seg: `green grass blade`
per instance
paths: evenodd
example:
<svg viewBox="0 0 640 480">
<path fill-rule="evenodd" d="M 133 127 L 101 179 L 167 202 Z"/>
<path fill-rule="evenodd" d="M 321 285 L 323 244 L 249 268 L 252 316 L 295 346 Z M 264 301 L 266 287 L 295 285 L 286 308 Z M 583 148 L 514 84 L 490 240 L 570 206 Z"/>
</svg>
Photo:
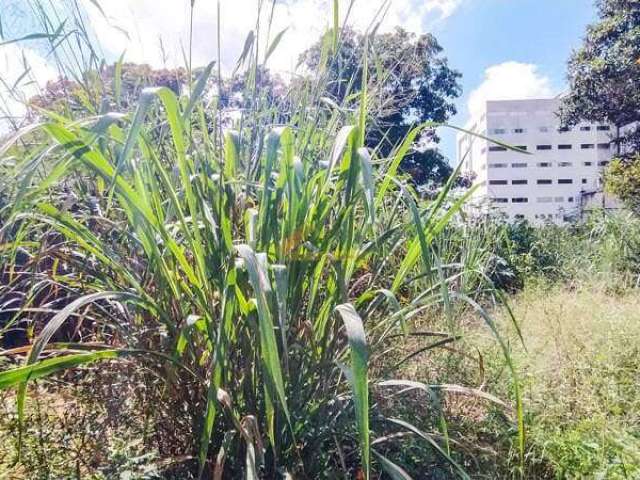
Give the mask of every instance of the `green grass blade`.
<svg viewBox="0 0 640 480">
<path fill-rule="evenodd" d="M 353 394 L 356 414 L 356 422 L 358 427 L 362 464 L 366 480 L 370 477 L 370 450 L 368 372 L 368 349 L 362 320 L 351 303 L 337 305 L 336 310 L 340 315 L 344 323 L 349 343 L 351 355 L 351 362 L 350 381 Z"/>
<path fill-rule="evenodd" d="M 265 56 L 264 63 L 266 63 L 269 58 L 273 53 L 282 39 L 283 35 L 285 34 L 289 27 L 287 27 L 282 30 L 276 34 L 276 35 L 271 43 L 268 48 Z"/>
<path fill-rule="evenodd" d="M 115 350 L 102 350 L 94 352 L 67 355 L 43 360 L 0 372 L 0 390 L 23 385 L 29 381 L 48 376 L 59 371 L 75 367 L 82 364 L 104 359 L 115 359 L 122 355 L 122 352 Z"/>
<path fill-rule="evenodd" d="M 266 376 L 281 406 L 288 421 L 290 421 L 289 412 L 286 399 L 282 372 L 274 329 L 274 325 L 267 295 L 271 288 L 266 270 L 259 263 L 255 253 L 248 245 L 237 245 L 236 249 L 240 257 L 244 260 L 254 294 L 256 296 L 259 321 L 260 349 Z"/>
<path fill-rule="evenodd" d="M 406 471 L 383 455 L 379 453 L 374 449 L 372 449 L 372 453 L 376 456 L 384 472 L 389 476 L 391 480 L 413 480 Z"/>
</svg>

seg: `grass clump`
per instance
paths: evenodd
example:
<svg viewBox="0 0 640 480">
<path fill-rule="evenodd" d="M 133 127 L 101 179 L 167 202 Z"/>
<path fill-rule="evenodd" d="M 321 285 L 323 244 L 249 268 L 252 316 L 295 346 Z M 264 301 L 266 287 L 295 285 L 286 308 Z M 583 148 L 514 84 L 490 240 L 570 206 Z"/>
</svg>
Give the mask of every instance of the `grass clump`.
<svg viewBox="0 0 640 480">
<path fill-rule="evenodd" d="M 340 38 L 338 24 L 326 37 L 316 77 L 294 82 L 280 104 L 258 88 L 262 54 L 251 32 L 238 65 L 246 69 L 241 76 L 242 105 L 231 112 L 222 100 L 214 63 L 196 71 L 186 68 L 186 88 L 149 87 L 121 102 L 123 64 L 114 65 L 113 93 L 95 69 L 82 74 L 73 108 L 40 109 L 38 122 L 16 132 L 2 148 L 2 171 L 11 181 L 4 185 L 0 227 L 3 322 L 1 333 L 11 348 L 2 355 L 11 359 L 0 374 L 0 389 L 15 388 L 14 452 L 19 461 L 26 447 L 34 446 L 40 403 L 31 393 L 54 379 L 80 386 L 83 375 L 112 389 L 87 410 L 88 420 L 106 419 L 94 428 L 102 433 L 113 417 L 106 406 L 111 398 L 125 396 L 111 408 L 137 416 L 134 426 L 113 434 L 133 438 L 133 447 L 104 444 L 104 459 L 90 463 L 82 453 L 65 467 L 30 458 L 43 474 L 111 476 L 113 470 L 140 469 L 120 460 L 122 456 L 137 457 L 142 443 L 159 466 L 169 466 L 178 478 L 337 478 L 368 478 L 375 472 L 406 479 L 395 439 L 422 442 L 415 465 L 436 469 L 443 475 L 467 477 L 461 456 L 449 441 L 441 401 L 435 401 L 423 424 L 413 425 L 410 408 L 384 409 L 381 400 L 391 396 L 398 402 L 416 390 L 443 398 L 452 387 L 396 379 L 385 367 L 389 346 L 412 336 L 409 320 L 426 309 L 444 310 L 448 327 L 454 327 L 455 306 L 492 292 L 491 282 L 464 261 L 445 265 L 437 244 L 465 201 L 450 195 L 457 171 L 433 200 L 422 202 L 397 170 L 418 130 L 386 156 L 366 147 L 368 84 L 365 74 L 357 94 L 345 96 L 358 108 L 323 103 L 327 70 Z M 64 425 L 64 416 L 46 416 L 45 424 Z M 516 388 L 516 417 L 523 418 Z"/>
</svg>

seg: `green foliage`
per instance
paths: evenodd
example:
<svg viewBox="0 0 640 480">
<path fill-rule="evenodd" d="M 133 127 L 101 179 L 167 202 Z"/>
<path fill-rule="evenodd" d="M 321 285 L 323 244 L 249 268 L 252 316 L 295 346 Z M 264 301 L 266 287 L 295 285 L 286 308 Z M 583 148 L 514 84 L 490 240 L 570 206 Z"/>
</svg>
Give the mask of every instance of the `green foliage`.
<svg viewBox="0 0 640 480">
<path fill-rule="evenodd" d="M 571 55 L 568 65 L 569 93 L 563 100 L 562 116 L 566 123 L 573 124 L 582 120 L 611 122 L 615 127 L 623 127 L 640 121 L 640 5 L 636 0 L 596 0 L 599 16 L 598 22 L 588 28 L 583 45 Z M 635 126 L 631 126 L 615 140 L 625 144 L 630 151 L 637 151 L 640 144 L 640 130 Z"/>
<path fill-rule="evenodd" d="M 458 82 L 461 75 L 450 67 L 441 47 L 434 36 L 429 34 L 416 35 L 398 27 L 393 33 L 378 34 L 374 31 L 366 34 L 361 34 L 349 29 L 342 32 L 340 47 L 329 65 L 329 77 L 326 94 L 334 101 L 351 105 L 356 100 L 364 77 L 369 81 L 369 119 L 370 127 L 367 132 L 367 146 L 375 148 L 381 157 L 387 157 L 398 144 L 402 142 L 414 126 L 429 121 L 444 123 L 457 112 L 453 102 L 460 94 L 461 90 Z M 437 142 L 438 138 L 433 130 L 424 130 L 402 160 L 402 169 L 419 184 L 430 182 L 442 185 L 450 175 L 452 170 L 447 161 L 437 149 L 424 147 L 426 143 Z M 314 72 L 322 61 L 322 42 L 318 42 L 301 56 L 301 61 Z M 366 72 L 363 65 L 352 60 L 363 57 L 366 52 Z"/>
<path fill-rule="evenodd" d="M 640 214 L 640 154 L 637 154 L 633 157 L 622 159 L 614 159 L 607 168 L 605 175 L 605 183 L 606 189 L 620 199 L 629 209 L 637 214 Z"/>
<path fill-rule="evenodd" d="M 555 284 L 583 283 L 596 278 L 608 279 L 611 283 L 612 288 L 623 288 L 637 284 L 640 278 L 640 219 L 628 213 L 605 215 L 596 211 L 585 223 L 567 226 L 550 224 L 536 228 L 526 222 L 505 225 L 496 248 L 496 256 L 503 261 L 499 262 L 491 275 L 496 285 L 508 290 L 516 290 L 522 288 L 526 282 L 539 282 Z"/>
<path fill-rule="evenodd" d="M 151 433 L 143 439 L 164 457 L 181 459 L 191 476 L 270 478 L 285 474 L 305 478 L 351 477 L 394 468 L 384 445 L 371 454 L 375 440 L 400 431 L 420 437 L 443 471 L 464 476 L 446 437 L 397 416 L 386 418 L 378 404 L 370 401 L 388 371 L 371 365 L 384 365 L 391 345 L 401 345 L 410 332 L 405 321 L 428 308 L 445 307 L 449 327 L 455 327 L 454 306 L 492 292 L 491 283 L 464 262 L 443 265 L 438 242 L 458 216 L 467 196 L 453 198 L 454 172 L 434 201 L 418 202 L 416 193 L 395 174 L 413 139 L 383 151 L 364 146 L 372 93 L 366 76 L 350 79 L 359 93 L 327 103 L 322 99 L 331 81 L 332 56 L 322 54 L 317 77 L 299 79 L 278 100 L 260 89 L 259 31 L 249 35 L 237 71 L 242 107 L 238 112 L 224 97 L 226 89 L 208 90 L 213 63 L 201 70 L 184 91 L 165 84 L 138 90 L 138 69 L 119 61 L 104 79 L 94 72 L 75 78 L 81 89 L 77 102 L 66 95 L 52 110 L 41 110 L 38 122 L 15 133 L 1 150 L 0 167 L 10 181 L 3 183 L 0 236 L 2 262 L 0 304 L 10 306 L 3 314 L 0 335 L 15 347 L 6 355 L 18 360 L 0 373 L 0 387 L 17 387 L 18 455 L 23 454 L 31 393 L 48 379 L 77 374 L 71 367 L 97 360 L 110 360 L 93 366 L 108 373 L 127 368 L 144 378 L 143 415 Z M 439 49 L 424 38 L 425 48 L 437 56 Z M 297 107 L 282 113 L 281 98 Z M 364 54 L 351 60 L 366 66 L 370 59 Z M 446 419 L 438 412 L 438 429 L 445 430 Z"/>
</svg>

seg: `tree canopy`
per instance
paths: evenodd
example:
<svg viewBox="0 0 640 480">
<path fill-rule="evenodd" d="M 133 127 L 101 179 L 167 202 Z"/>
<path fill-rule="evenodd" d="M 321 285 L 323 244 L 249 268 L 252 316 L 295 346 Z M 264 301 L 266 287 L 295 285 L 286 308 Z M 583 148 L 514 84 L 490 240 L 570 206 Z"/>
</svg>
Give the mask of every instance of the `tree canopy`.
<svg viewBox="0 0 640 480">
<path fill-rule="evenodd" d="M 574 124 L 582 120 L 610 122 L 621 130 L 616 141 L 623 145 L 625 151 L 633 155 L 640 145 L 640 131 L 634 123 L 640 121 L 640 0 L 596 0 L 599 20 L 588 27 L 582 46 L 573 52 L 568 63 L 569 94 L 564 99 L 561 113 L 565 123 Z"/>
<path fill-rule="evenodd" d="M 618 145 L 616 157 L 605 173 L 606 190 L 618 196 L 633 212 L 640 213 L 640 0 L 596 0 L 599 20 L 588 27 L 582 46 L 572 54 L 568 64 L 568 75 L 570 90 L 563 102 L 561 114 L 565 123 L 574 124 L 582 120 L 611 122 L 617 129 L 613 141 Z"/>
<path fill-rule="evenodd" d="M 462 94 L 459 83 L 460 73 L 450 67 L 441 47 L 434 36 L 429 34 L 416 35 L 397 27 L 393 32 L 367 36 L 348 29 L 343 32 L 335 60 L 330 65 L 330 78 L 327 94 L 338 103 L 348 102 L 361 88 L 363 68 L 358 59 L 363 58 L 366 43 L 368 44 L 367 69 L 369 92 L 370 130 L 366 140 L 369 148 L 377 148 L 380 155 L 386 156 L 402 141 L 413 126 L 429 121 L 445 122 L 457 112 L 453 101 Z M 450 175 L 451 168 L 445 158 L 435 147 L 439 140 L 433 129 L 427 129 L 418 139 L 400 166 L 404 171 L 410 173 L 416 183 L 421 184 L 428 182 L 440 183 Z M 322 39 L 302 55 L 301 60 L 312 72 L 321 62 L 322 44 Z"/>
</svg>

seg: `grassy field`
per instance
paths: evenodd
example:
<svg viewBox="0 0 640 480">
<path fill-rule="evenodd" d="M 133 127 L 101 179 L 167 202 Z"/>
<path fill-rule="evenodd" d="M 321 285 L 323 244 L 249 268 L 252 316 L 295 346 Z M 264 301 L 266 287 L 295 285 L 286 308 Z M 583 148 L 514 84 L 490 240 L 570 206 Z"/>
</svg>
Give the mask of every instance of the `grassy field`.
<svg viewBox="0 0 640 480">
<path fill-rule="evenodd" d="M 518 361 L 526 372 L 526 396 L 532 415 L 530 433 L 531 438 L 557 470 L 559 476 L 566 475 L 575 478 L 636 478 L 640 473 L 640 368 L 640 298 L 636 289 L 617 295 L 603 286 L 572 291 L 563 290 L 526 292 L 516 299 L 516 311 L 527 339 L 528 354 L 520 352 Z"/>
<path fill-rule="evenodd" d="M 513 298 L 513 310 L 520 323 L 526 346 L 526 352 L 513 337 L 513 354 L 522 376 L 524 401 L 527 409 L 528 460 L 533 478 L 544 475 L 549 478 L 588 478 L 621 479 L 637 478 L 640 474 L 640 398 L 637 393 L 640 387 L 640 300 L 637 289 L 618 294 L 610 284 L 589 284 L 573 290 L 557 286 L 529 288 Z M 473 343 L 486 344 L 485 332 L 472 328 Z M 503 382 L 496 382 L 498 375 L 489 375 L 494 385 L 490 388 L 497 392 L 505 390 Z M 489 367 L 498 373 L 502 363 L 498 362 Z"/>
</svg>

